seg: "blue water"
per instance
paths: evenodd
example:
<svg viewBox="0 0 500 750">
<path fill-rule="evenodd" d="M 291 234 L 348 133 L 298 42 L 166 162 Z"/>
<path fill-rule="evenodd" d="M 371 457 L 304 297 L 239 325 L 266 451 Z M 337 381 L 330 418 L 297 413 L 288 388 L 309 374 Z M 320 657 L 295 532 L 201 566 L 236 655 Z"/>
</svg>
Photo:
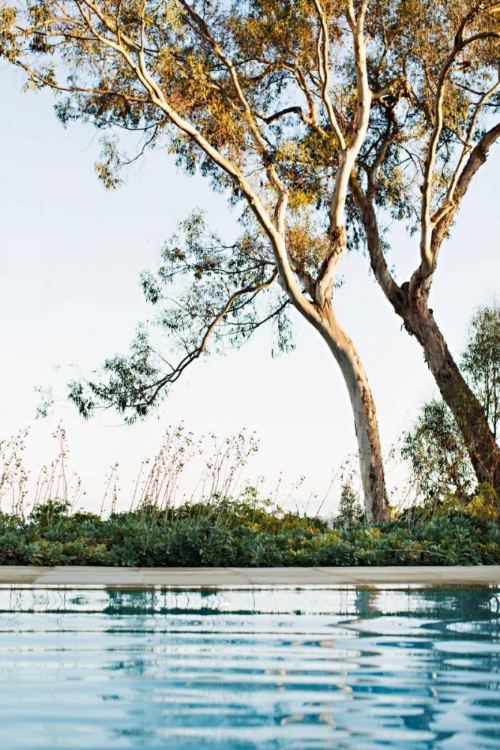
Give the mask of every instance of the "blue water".
<svg viewBox="0 0 500 750">
<path fill-rule="evenodd" d="M 500 748 L 500 592 L 497 588 L 441 590 L 416 589 L 272 590 L 201 592 L 26 589 L 0 589 L 0 748 L 8 750 L 49 748 L 107 750 L 113 748 L 180 750 L 274 750 L 404 748 L 416 750 Z"/>
</svg>

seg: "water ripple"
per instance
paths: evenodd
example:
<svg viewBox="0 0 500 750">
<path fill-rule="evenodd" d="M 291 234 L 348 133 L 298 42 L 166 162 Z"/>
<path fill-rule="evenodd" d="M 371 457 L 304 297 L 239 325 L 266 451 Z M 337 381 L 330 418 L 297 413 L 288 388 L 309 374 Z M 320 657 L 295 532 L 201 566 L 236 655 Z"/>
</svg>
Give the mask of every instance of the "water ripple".
<svg viewBox="0 0 500 750">
<path fill-rule="evenodd" d="M 500 748 L 500 619 L 497 588 L 440 590 L 420 589 L 383 590 L 368 588 L 333 590 L 288 589 L 235 591 L 149 591 L 0 589 L 0 745 L 7 750 L 41 750 L 45 748 L 92 750 L 119 748 L 185 750 L 282 750 L 402 748 L 416 750 Z"/>
</svg>

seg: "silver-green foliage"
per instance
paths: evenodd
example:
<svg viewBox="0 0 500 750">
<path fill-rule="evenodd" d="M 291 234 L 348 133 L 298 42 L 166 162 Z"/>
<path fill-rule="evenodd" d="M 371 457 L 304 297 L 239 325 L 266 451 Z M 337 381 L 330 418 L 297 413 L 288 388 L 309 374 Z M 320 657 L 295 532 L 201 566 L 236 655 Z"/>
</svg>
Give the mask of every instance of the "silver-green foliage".
<svg viewBox="0 0 500 750">
<path fill-rule="evenodd" d="M 291 326 L 288 316 L 289 300 L 279 286 L 272 283 L 276 279 L 275 264 L 263 236 L 247 227 L 233 243 L 228 244 L 207 227 L 203 213 L 195 210 L 179 227 L 179 232 L 173 235 L 163 247 L 159 266 L 155 272 L 145 270 L 141 279 L 143 292 L 147 301 L 154 309 L 155 315 L 150 325 L 140 326 L 128 354 L 106 360 L 98 378 L 86 383 L 75 381 L 70 384 L 70 397 L 84 417 L 89 417 L 98 405 L 113 406 L 123 413 L 129 422 L 144 416 L 168 393 L 170 387 L 192 362 L 211 351 L 222 353 L 228 348 L 238 348 L 248 341 L 258 328 L 266 324 L 273 326 L 275 337 L 275 351 L 286 351 L 293 347 Z"/>
</svg>

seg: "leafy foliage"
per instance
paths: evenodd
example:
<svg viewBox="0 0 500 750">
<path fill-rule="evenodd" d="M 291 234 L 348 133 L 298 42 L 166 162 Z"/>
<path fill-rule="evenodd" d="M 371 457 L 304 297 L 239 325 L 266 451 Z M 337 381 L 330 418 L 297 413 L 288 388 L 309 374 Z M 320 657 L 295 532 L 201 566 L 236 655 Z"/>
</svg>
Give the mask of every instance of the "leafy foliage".
<svg viewBox="0 0 500 750">
<path fill-rule="evenodd" d="M 172 126 L 172 120 L 148 85 L 150 79 L 181 117 L 187 119 L 210 144 L 243 171 L 257 170 L 256 183 L 262 182 L 262 197 L 269 188 L 269 166 L 272 162 L 290 191 L 291 208 L 328 201 L 332 175 L 339 165 L 339 147 L 326 113 L 322 91 L 323 74 L 318 49 L 322 11 L 329 31 L 331 92 L 339 121 L 346 133 L 352 134 L 357 108 L 355 68 L 351 54 L 352 41 L 345 15 L 346 3 L 276 0 L 249 0 L 235 3 L 119 1 L 71 3 L 52 0 L 30 0 L 13 7 L 2 5 L 1 54 L 25 69 L 33 86 L 58 86 L 62 94 L 56 110 L 63 124 L 79 118 L 93 123 L 100 129 L 124 128 L 145 134 L 145 149 L 166 141 L 187 172 L 200 168 L 220 190 L 221 184 L 237 191 L 233 182 L 193 140 Z M 478 87 L 484 89 L 496 79 L 498 10 L 495 3 L 474 3 L 467 0 L 380 0 L 368 4 L 365 26 L 369 37 L 368 72 L 374 99 L 370 132 L 359 162 L 369 167 L 377 157 L 377 147 L 389 127 L 392 145 L 384 160 L 379 202 L 406 217 L 418 199 L 413 192 L 415 172 L 423 153 L 425 130 L 433 125 L 435 96 L 442 67 L 453 48 L 460 30 L 475 38 L 461 49 L 444 91 L 445 127 L 438 142 L 441 173 L 437 178 L 436 206 L 456 157 L 460 134 L 470 126 L 478 99 Z M 98 172 L 109 187 L 116 183 L 112 176 L 131 161 L 118 155 L 115 140 L 105 138 Z M 500 97 L 493 95 L 489 105 L 496 112 Z M 480 122 L 475 122 L 473 138 L 481 131 Z M 264 140 L 256 136 L 254 117 Z M 141 49 L 146 58 L 140 67 Z"/>
<path fill-rule="evenodd" d="M 99 380 L 84 383 L 77 381 L 70 384 L 70 397 L 84 417 L 90 417 L 98 404 L 112 405 L 130 421 L 144 416 L 168 394 L 169 389 L 192 362 L 211 351 L 224 352 L 226 348 L 238 348 L 245 344 L 261 326 L 270 323 L 274 328 L 277 351 L 289 351 L 293 346 L 291 323 L 288 316 L 289 300 L 280 287 L 275 284 L 275 264 L 263 234 L 250 227 L 229 246 L 208 228 L 203 213 L 196 211 L 180 224 L 178 233 L 171 237 L 162 250 L 160 264 L 156 272 L 144 272 L 141 279 L 143 292 L 148 303 L 154 308 L 156 315 L 152 325 L 139 327 L 128 355 L 115 357 L 105 361 Z M 157 344 L 152 342 L 155 333 L 159 334 Z M 170 349 L 172 357 L 166 355 L 165 349 Z"/>
<path fill-rule="evenodd" d="M 460 507 L 429 520 L 406 514 L 399 520 L 372 527 L 359 522 L 342 528 L 329 528 L 323 520 L 271 508 L 268 503 L 259 503 L 251 495 L 237 500 L 220 498 L 218 502 L 161 510 L 147 506 L 133 512 L 115 513 L 106 519 L 91 513 L 78 512 L 71 515 L 64 503 L 53 501 L 39 508 L 27 518 L 8 514 L 0 514 L 0 564 L 155 566 L 299 566 L 500 564 L 500 528 L 494 516 L 475 512 L 466 515 Z"/>
<path fill-rule="evenodd" d="M 405 434 L 401 451 L 403 458 L 409 461 L 419 495 L 427 504 L 437 505 L 451 494 L 463 499 L 469 495 L 474 485 L 474 476 L 467 451 L 450 410 L 443 401 L 434 400 L 424 404 L 412 429 Z"/>
</svg>

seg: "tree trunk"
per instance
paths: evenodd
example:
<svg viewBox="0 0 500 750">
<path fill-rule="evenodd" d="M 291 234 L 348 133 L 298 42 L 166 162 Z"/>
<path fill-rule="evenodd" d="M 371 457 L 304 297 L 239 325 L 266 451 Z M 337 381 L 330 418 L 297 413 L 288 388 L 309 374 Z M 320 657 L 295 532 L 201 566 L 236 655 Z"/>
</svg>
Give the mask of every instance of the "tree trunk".
<svg viewBox="0 0 500 750">
<path fill-rule="evenodd" d="M 353 411 L 359 454 L 360 470 L 363 488 L 366 514 L 369 520 L 381 522 L 389 519 L 389 508 L 387 499 L 384 470 L 375 405 L 366 374 L 353 343 L 338 323 L 330 306 L 323 326 L 316 327 L 327 343 L 341 370 L 348 390 Z"/>
<path fill-rule="evenodd" d="M 450 352 L 442 334 L 435 321 L 432 310 L 428 308 L 425 293 L 417 293 L 416 298 L 408 300 L 408 304 L 400 311 L 408 331 L 415 336 L 423 348 L 427 364 L 435 379 L 443 399 L 453 414 L 463 438 L 478 482 L 489 482 L 500 494 L 500 449 L 490 428 L 482 405 L 468 386 Z"/>
<path fill-rule="evenodd" d="M 436 381 L 444 401 L 448 405 L 454 416 L 465 443 L 478 481 L 491 483 L 500 496 L 500 449 L 489 426 L 485 410 L 463 378 L 434 319 L 432 310 L 428 306 L 428 295 L 432 276 L 420 277 L 420 268 L 413 275 L 412 280 L 399 287 L 394 280 L 387 265 L 382 246 L 372 197 L 367 198 L 354 177 L 350 183 L 353 194 L 362 214 L 363 225 L 366 233 L 372 270 L 381 288 L 397 314 L 403 319 L 406 329 L 417 338 L 423 349 L 427 363 Z M 442 226 L 434 240 L 434 253 L 437 251 L 454 215 L 454 211 L 449 211 L 449 219 Z M 484 161 L 485 153 L 481 148 L 476 154 L 479 164 Z M 492 130 L 491 134 L 496 138 L 498 134 Z"/>
</svg>

